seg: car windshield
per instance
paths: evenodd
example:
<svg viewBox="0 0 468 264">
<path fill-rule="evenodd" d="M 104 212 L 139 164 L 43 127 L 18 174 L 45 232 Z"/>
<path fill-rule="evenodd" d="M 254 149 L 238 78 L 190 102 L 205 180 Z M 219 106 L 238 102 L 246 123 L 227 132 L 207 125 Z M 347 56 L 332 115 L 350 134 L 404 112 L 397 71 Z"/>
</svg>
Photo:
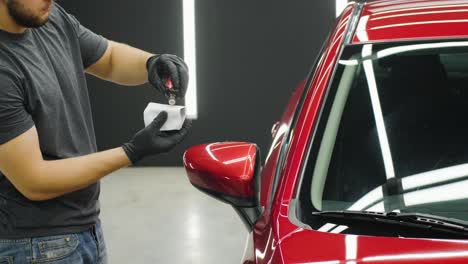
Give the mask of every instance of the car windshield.
<svg viewBox="0 0 468 264">
<path fill-rule="evenodd" d="M 351 45 L 345 48 L 324 105 L 309 157 L 305 177 L 308 177 L 308 196 L 315 211 L 343 210 L 410 213 L 420 213 L 453 218 L 468 221 L 468 41 L 440 41 L 436 42 Z"/>
</svg>

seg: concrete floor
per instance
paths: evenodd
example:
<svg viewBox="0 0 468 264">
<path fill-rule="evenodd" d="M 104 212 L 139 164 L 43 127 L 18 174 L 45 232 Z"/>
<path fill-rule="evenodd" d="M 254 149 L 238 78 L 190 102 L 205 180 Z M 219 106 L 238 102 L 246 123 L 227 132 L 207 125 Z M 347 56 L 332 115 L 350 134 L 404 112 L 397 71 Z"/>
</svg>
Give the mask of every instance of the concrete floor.
<svg viewBox="0 0 468 264">
<path fill-rule="evenodd" d="M 244 248 L 247 232 L 239 218 L 231 207 L 212 198 L 200 192 L 191 186 L 183 168 L 126 168 L 106 177 L 102 180 L 101 203 L 101 218 L 109 256 L 109 264 L 198 263 L 240 263 Z"/>
</svg>

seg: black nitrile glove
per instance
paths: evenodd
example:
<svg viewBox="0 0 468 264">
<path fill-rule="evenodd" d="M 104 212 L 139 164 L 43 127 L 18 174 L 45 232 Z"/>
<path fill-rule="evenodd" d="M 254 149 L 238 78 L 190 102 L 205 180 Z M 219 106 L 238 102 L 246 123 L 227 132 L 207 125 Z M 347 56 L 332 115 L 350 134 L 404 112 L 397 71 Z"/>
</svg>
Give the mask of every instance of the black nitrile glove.
<svg viewBox="0 0 468 264">
<path fill-rule="evenodd" d="M 191 126 L 191 121 L 186 120 L 183 126 L 180 130 L 168 131 L 160 131 L 160 128 L 163 126 L 167 119 L 167 112 L 162 111 L 148 126 L 136 133 L 130 142 L 123 144 L 123 149 L 133 164 L 144 157 L 151 155 L 167 152 L 170 150 L 183 140 L 187 134 Z"/>
<path fill-rule="evenodd" d="M 162 54 L 158 55 L 154 55 L 148 59 L 146 64 L 148 72 L 148 79 L 151 85 L 166 96 L 168 99 L 172 93 L 174 95 L 178 98 L 183 98 L 187 90 L 188 82 L 188 68 L 185 62 L 179 57 L 175 55 L 167 54 Z M 172 83 L 172 87 L 166 85 L 169 79 Z"/>
</svg>

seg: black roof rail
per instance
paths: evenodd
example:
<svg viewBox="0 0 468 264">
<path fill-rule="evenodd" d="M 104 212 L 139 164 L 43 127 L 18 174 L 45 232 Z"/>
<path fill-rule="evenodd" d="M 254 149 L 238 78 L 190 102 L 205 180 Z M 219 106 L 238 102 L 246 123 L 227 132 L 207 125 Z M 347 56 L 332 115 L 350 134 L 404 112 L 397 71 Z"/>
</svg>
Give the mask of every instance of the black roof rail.
<svg viewBox="0 0 468 264">
<path fill-rule="evenodd" d="M 344 42 L 345 44 L 349 44 L 351 43 L 353 34 L 354 34 L 358 24 L 361 13 L 363 9 L 364 3 L 365 5 L 366 0 L 361 0 L 363 1 L 356 0 L 358 1 L 347 1 L 350 2 L 356 2 L 357 4 L 352 13 L 350 22 L 345 34 Z"/>
</svg>

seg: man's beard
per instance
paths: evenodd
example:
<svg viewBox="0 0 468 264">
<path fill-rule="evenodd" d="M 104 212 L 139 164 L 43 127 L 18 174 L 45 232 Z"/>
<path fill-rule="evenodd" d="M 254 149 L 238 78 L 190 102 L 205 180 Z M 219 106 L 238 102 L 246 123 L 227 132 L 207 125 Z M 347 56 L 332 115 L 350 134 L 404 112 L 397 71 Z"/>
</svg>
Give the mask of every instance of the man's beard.
<svg viewBox="0 0 468 264">
<path fill-rule="evenodd" d="M 29 28 L 36 28 L 40 27 L 49 21 L 49 17 L 43 18 L 39 16 L 32 14 L 32 11 L 27 9 L 27 7 L 23 5 L 17 0 L 6 0 L 8 11 L 10 15 L 18 25 Z"/>
</svg>

